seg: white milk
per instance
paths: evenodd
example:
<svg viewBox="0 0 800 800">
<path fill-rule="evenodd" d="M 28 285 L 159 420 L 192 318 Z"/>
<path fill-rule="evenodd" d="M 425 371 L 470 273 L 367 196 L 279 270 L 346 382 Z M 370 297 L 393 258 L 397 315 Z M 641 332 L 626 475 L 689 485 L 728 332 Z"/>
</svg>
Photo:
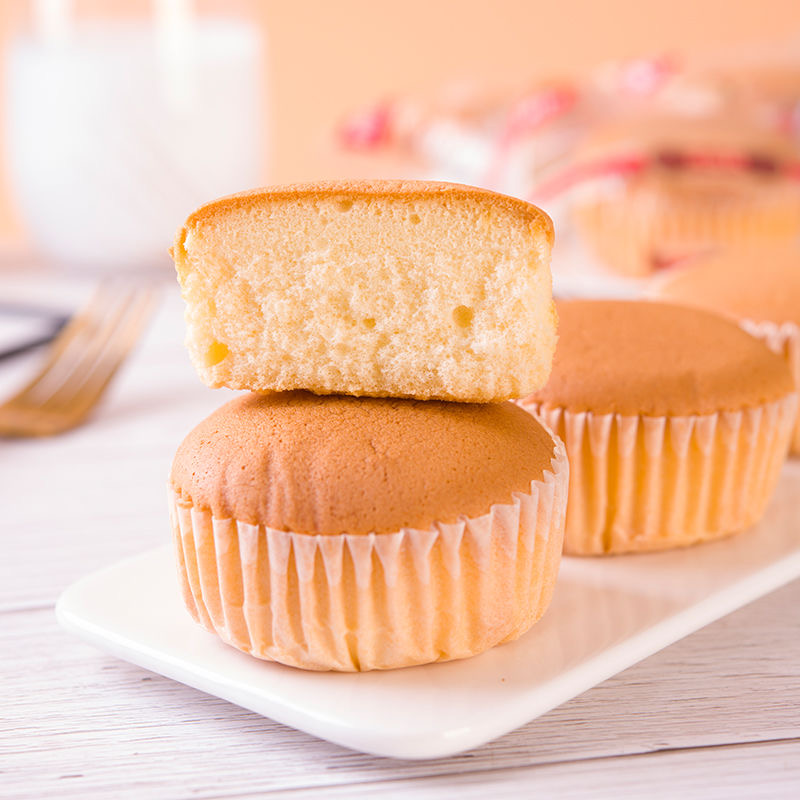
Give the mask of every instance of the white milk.
<svg viewBox="0 0 800 800">
<path fill-rule="evenodd" d="M 175 231 L 193 208 L 216 197 L 263 183 L 262 156 L 266 148 L 262 109 L 260 38 L 251 25 L 233 20 L 194 20 L 177 42 L 165 47 L 154 26 L 132 22 L 100 22 L 77 24 L 59 39 L 17 38 L 9 48 L 7 68 L 7 163 L 16 200 L 36 246 L 53 261 L 81 268 L 148 268 L 165 262 Z"/>
</svg>

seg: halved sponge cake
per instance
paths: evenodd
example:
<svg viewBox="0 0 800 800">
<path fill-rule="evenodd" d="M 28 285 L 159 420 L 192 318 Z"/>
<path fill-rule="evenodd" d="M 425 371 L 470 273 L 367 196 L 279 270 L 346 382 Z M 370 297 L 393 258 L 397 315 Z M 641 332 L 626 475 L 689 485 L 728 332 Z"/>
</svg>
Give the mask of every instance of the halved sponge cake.
<svg viewBox="0 0 800 800">
<path fill-rule="evenodd" d="M 549 374 L 557 336 L 549 264 L 554 231 L 548 215 L 529 203 L 481 189 L 459 185 L 416 181 L 356 181 L 319 183 L 263 189 L 227 197 L 208 204 L 193 213 L 178 234 L 172 251 L 187 308 L 188 345 L 194 365 L 207 385 L 262 391 L 305 389 L 313 392 L 485 402 L 525 395 L 543 386 Z"/>
</svg>

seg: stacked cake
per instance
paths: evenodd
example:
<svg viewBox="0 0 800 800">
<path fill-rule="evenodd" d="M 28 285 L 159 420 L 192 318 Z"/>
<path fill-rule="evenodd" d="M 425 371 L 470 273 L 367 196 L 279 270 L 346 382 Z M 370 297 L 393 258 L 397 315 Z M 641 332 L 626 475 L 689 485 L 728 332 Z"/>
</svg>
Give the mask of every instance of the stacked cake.
<svg viewBox="0 0 800 800">
<path fill-rule="evenodd" d="M 189 216 L 172 249 L 187 306 L 188 350 L 207 384 L 248 390 L 199 424 L 178 449 L 169 481 L 173 524 L 184 601 L 196 620 L 234 646 L 261 658 L 310 669 L 361 670 L 388 668 L 466 657 L 522 635 L 541 617 L 551 599 L 561 554 L 589 556 L 660 550 L 706 542 L 745 530 L 763 517 L 797 425 L 797 391 L 788 360 L 742 328 L 730 307 L 727 316 L 683 304 L 637 301 L 575 300 L 552 303 L 549 261 L 553 235 L 549 217 L 530 204 L 481 189 L 438 183 L 364 182 L 305 185 L 242 194 L 211 203 Z M 744 317 L 781 319 L 790 312 L 768 305 Z M 792 282 L 778 278 L 765 293 L 771 298 Z M 694 282 L 687 295 L 702 300 Z"/>
<path fill-rule="evenodd" d="M 178 449 L 170 479 L 171 511 L 184 599 L 196 620 L 231 644 L 255 656 L 309 669 L 361 670 L 397 667 L 468 656 L 523 634 L 543 613 L 552 594 L 562 548 L 568 476 L 565 448 L 540 422 L 507 399 L 540 390 L 549 376 L 557 336 L 549 264 L 553 236 L 550 218 L 531 204 L 471 187 L 423 182 L 340 182 L 262 190 L 214 201 L 190 215 L 172 250 L 187 307 L 188 347 L 200 375 L 210 385 L 249 390 L 197 425 Z"/>
</svg>

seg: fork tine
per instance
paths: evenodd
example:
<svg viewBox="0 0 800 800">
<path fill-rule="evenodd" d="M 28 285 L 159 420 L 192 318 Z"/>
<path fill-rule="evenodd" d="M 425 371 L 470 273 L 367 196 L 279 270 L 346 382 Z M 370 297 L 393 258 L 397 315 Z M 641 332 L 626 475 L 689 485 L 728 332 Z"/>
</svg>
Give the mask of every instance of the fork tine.
<svg viewBox="0 0 800 800">
<path fill-rule="evenodd" d="M 82 422 L 92 409 L 136 342 L 155 305 L 157 292 L 151 287 L 130 289 L 121 294 L 119 288 L 112 288 L 107 282 L 101 285 L 81 312 L 73 319 L 54 345 L 45 365 L 27 386 L 0 407 L 0 435 L 15 436 L 50 435 L 70 429 Z"/>
<path fill-rule="evenodd" d="M 114 338 L 136 301 L 138 291 L 128 290 L 120 297 L 113 300 L 92 326 L 88 326 L 74 346 L 64 354 L 58 373 L 52 380 L 43 379 L 35 389 L 31 391 L 28 399 L 38 404 L 44 409 L 55 412 L 71 402 L 71 398 L 88 378 L 92 370 L 106 349 L 113 346 Z"/>
<path fill-rule="evenodd" d="M 107 280 L 95 290 L 86 304 L 66 325 L 49 350 L 48 355 L 38 372 L 34 376 L 20 391 L 7 401 L 7 403 L 28 402 L 38 403 L 36 396 L 49 383 L 64 372 L 64 364 L 70 367 L 76 357 L 72 352 L 77 352 L 79 358 L 82 349 L 80 344 L 96 339 L 95 331 L 115 296 L 110 284 Z"/>
<path fill-rule="evenodd" d="M 85 372 L 75 373 L 75 380 L 65 383 L 62 388 L 45 406 L 45 410 L 54 410 L 67 407 L 73 416 L 76 422 L 82 420 L 94 406 L 138 340 L 141 332 L 150 316 L 155 304 L 155 295 L 150 291 L 138 293 L 115 319 L 115 325 L 103 347 L 98 351 L 96 359 Z"/>
</svg>

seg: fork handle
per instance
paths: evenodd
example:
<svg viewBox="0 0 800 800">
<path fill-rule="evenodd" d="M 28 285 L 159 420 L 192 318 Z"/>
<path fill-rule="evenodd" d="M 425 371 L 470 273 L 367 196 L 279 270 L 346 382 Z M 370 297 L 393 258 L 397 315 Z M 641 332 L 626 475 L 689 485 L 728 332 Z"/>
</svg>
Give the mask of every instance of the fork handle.
<svg viewBox="0 0 800 800">
<path fill-rule="evenodd" d="M 0 350 L 0 362 L 4 361 L 23 354 L 53 341 L 60 332 L 66 323 L 67 318 L 61 318 L 56 321 L 50 331 L 21 344 L 13 346 L 4 350 Z"/>
</svg>

